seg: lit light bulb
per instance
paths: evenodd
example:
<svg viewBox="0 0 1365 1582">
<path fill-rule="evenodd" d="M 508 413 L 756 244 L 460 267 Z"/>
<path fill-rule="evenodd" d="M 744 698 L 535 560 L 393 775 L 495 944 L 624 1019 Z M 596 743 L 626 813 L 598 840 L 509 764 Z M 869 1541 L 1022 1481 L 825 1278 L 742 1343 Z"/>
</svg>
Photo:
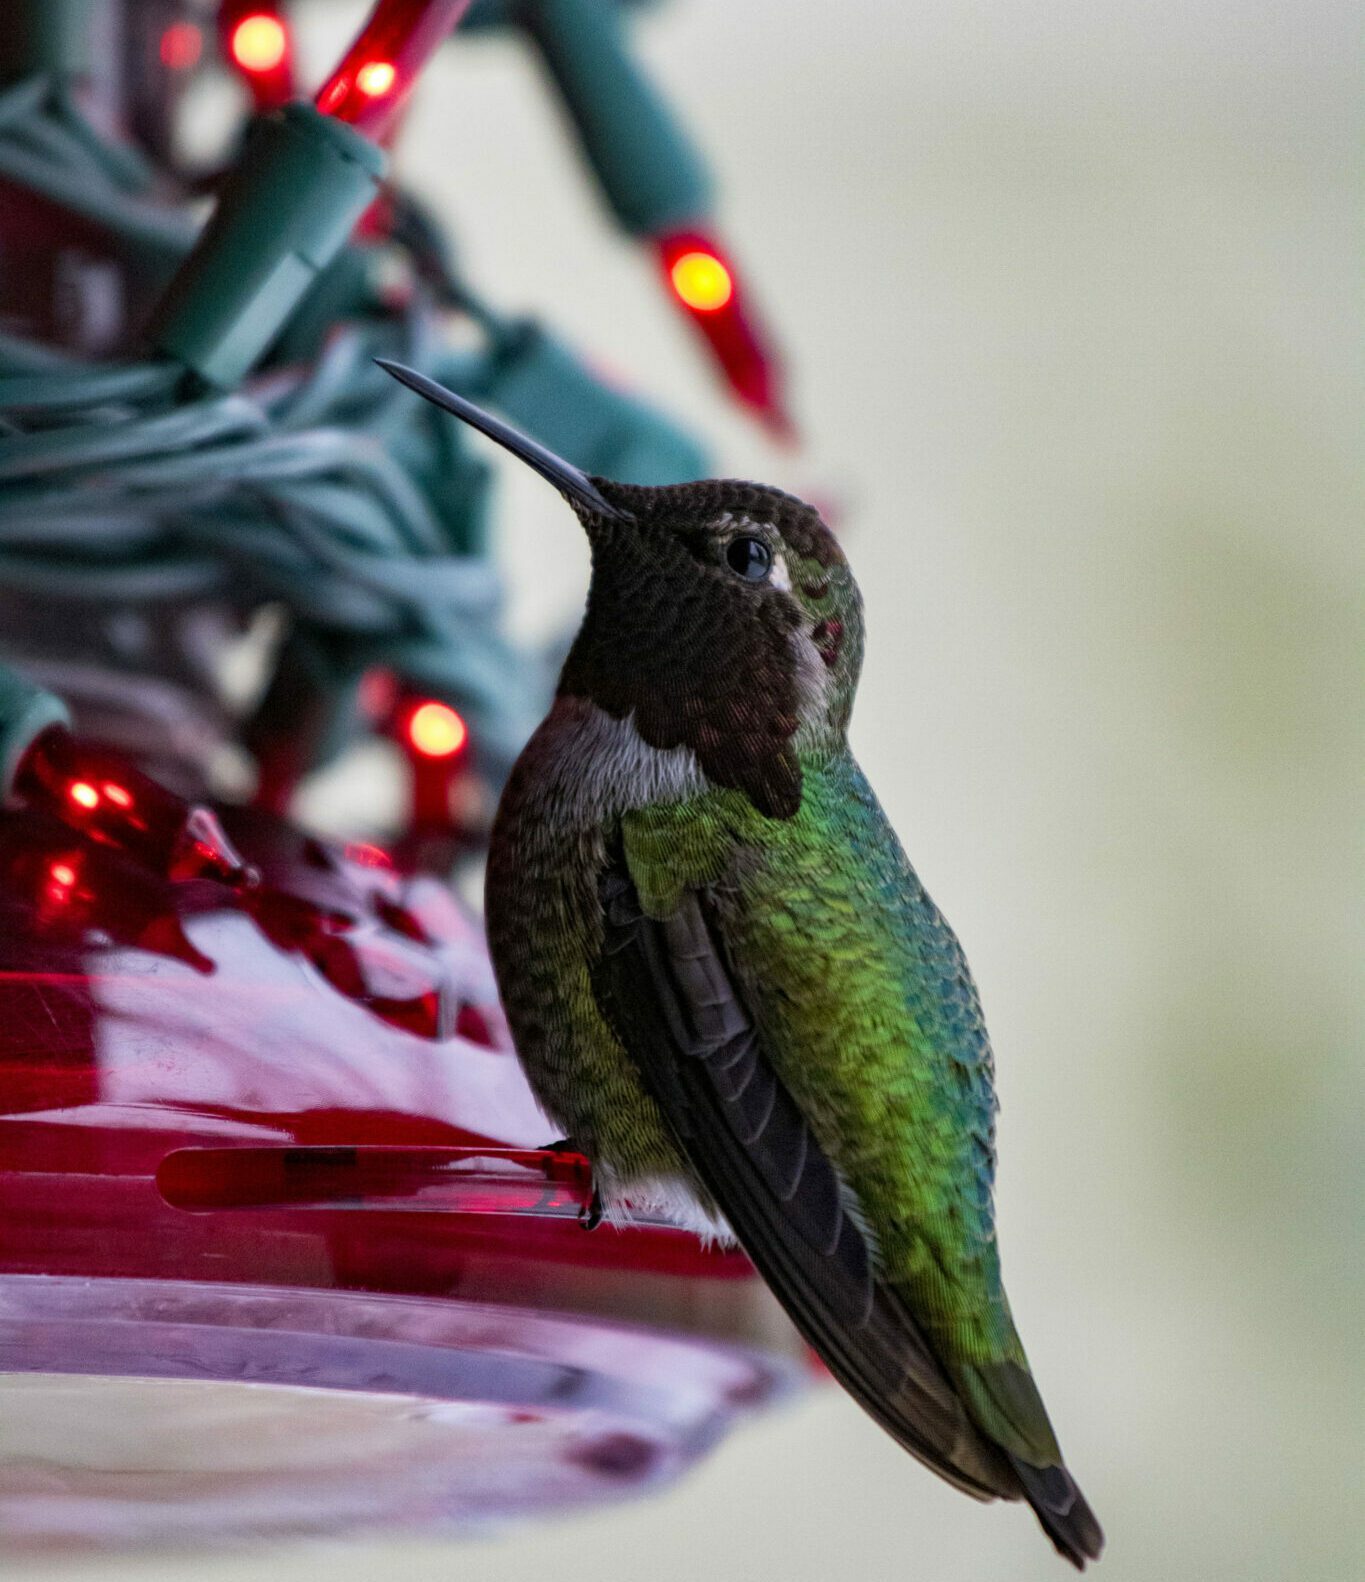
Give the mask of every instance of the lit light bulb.
<svg viewBox="0 0 1365 1582">
<path fill-rule="evenodd" d="M 237 24 L 231 35 L 230 48 L 233 58 L 242 69 L 252 72 L 269 72 L 279 67 L 285 59 L 288 47 L 288 37 L 284 26 L 279 18 L 263 13 L 256 13 L 246 17 Z"/>
<path fill-rule="evenodd" d="M 415 708 L 407 721 L 407 735 L 412 748 L 425 757 L 444 758 L 452 756 L 462 748 L 468 737 L 467 727 L 458 713 L 447 705 L 436 701 L 428 701 Z"/>
<path fill-rule="evenodd" d="M 381 97 L 389 92 L 394 86 L 397 76 L 396 68 L 391 62 L 383 60 L 374 60 L 366 63 L 360 67 L 356 77 L 356 87 L 363 94 L 371 98 Z"/>
<path fill-rule="evenodd" d="M 730 273 L 721 260 L 709 252 L 689 251 L 678 258 L 671 266 L 670 275 L 674 290 L 685 305 L 697 311 L 712 312 L 724 307 L 733 296 L 733 283 Z"/>
<path fill-rule="evenodd" d="M 159 44 L 159 57 L 163 65 L 172 70 L 188 70 L 197 64 L 202 52 L 202 33 L 194 23 L 186 21 L 178 21 L 169 25 L 162 34 Z"/>
</svg>

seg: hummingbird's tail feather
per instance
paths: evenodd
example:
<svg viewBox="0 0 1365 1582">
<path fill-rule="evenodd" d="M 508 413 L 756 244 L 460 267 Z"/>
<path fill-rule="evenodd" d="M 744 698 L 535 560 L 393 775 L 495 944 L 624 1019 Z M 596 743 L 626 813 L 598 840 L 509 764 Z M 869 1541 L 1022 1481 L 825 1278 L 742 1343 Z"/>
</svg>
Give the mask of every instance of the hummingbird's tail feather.
<svg viewBox="0 0 1365 1582">
<path fill-rule="evenodd" d="M 1080 1570 L 1084 1570 L 1086 1561 L 1098 1559 L 1104 1545 L 1104 1535 L 1099 1523 L 1080 1489 L 1064 1466 L 1035 1467 L 1011 1455 L 1011 1461 L 1023 1487 L 1025 1496 L 1058 1552 Z"/>
<path fill-rule="evenodd" d="M 1024 1495 L 1059 1552 L 1082 1570 L 1087 1559 L 1098 1559 L 1104 1543 L 1103 1532 L 1090 1507 L 1065 1466 L 1043 1401 L 1026 1362 L 1004 1359 L 996 1362 L 960 1365 L 950 1370 L 978 1426 L 1004 1451 L 1019 1480 Z"/>
</svg>

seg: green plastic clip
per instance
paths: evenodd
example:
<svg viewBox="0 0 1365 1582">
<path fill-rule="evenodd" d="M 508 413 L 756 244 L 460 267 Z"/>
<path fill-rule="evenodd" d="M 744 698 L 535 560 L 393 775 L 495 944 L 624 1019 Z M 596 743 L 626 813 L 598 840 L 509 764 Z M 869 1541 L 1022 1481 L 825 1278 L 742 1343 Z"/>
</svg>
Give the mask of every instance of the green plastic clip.
<svg viewBox="0 0 1365 1582">
<path fill-rule="evenodd" d="M 712 207 L 711 183 L 706 166 L 676 116 L 629 53 L 622 14 L 614 0 L 534 0 L 516 13 L 541 54 L 568 110 L 584 152 L 614 214 L 625 229 L 634 235 L 657 236 L 704 218 Z"/>
<path fill-rule="evenodd" d="M 543 443 L 593 473 L 626 482 L 660 486 L 709 476 L 706 452 L 682 427 L 640 398 L 603 382 L 567 347 L 533 321 L 522 320 L 504 328 L 490 365 L 474 390 Z"/>
<path fill-rule="evenodd" d="M 66 706 L 59 698 L 8 667 L 0 665 L 0 807 L 11 801 L 13 784 L 23 759 L 36 739 L 51 726 L 70 726 L 70 718 Z"/>
<path fill-rule="evenodd" d="M 226 389 L 237 385 L 271 344 L 314 281 L 342 248 L 358 219 L 375 196 L 386 166 L 384 152 L 351 128 L 300 101 L 256 123 L 210 221 L 161 302 L 150 331 L 154 345 L 214 386 Z"/>
</svg>

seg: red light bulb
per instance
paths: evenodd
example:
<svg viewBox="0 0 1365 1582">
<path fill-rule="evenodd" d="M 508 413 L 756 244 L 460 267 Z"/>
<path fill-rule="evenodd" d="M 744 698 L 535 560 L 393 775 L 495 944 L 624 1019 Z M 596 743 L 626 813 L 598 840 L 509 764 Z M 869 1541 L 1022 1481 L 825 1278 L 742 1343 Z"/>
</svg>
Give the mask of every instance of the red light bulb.
<svg viewBox="0 0 1365 1582">
<path fill-rule="evenodd" d="M 670 278 L 675 292 L 685 306 L 699 312 L 714 312 L 725 306 L 733 297 L 733 281 L 729 271 L 719 258 L 709 252 L 694 250 L 683 254 L 671 265 Z"/>
<path fill-rule="evenodd" d="M 447 705 L 433 700 L 419 704 L 408 717 L 406 731 L 408 742 L 417 753 L 426 758 L 441 759 L 452 757 L 462 749 L 468 737 L 468 729 L 460 715 Z"/>
<path fill-rule="evenodd" d="M 173 879 L 211 877 L 235 886 L 252 882 L 251 874 L 209 808 L 188 802 L 157 783 L 113 751 L 75 740 L 63 727 L 55 726 L 43 733 L 23 756 L 14 783 L 16 796 L 24 803 L 45 809 L 89 841 L 124 851 Z"/>
<path fill-rule="evenodd" d="M 377 98 L 391 91 L 397 79 L 396 69 L 390 61 L 374 60 L 366 63 L 359 68 L 356 77 L 356 87 L 363 94 L 371 98 Z"/>
<path fill-rule="evenodd" d="M 319 91 L 314 103 L 319 110 L 351 125 L 371 139 L 383 142 L 394 132 L 403 102 L 424 65 L 468 8 L 471 0 L 379 0 L 343 59 Z"/>
<path fill-rule="evenodd" d="M 198 63 L 202 53 L 202 35 L 200 29 L 190 21 L 178 21 L 171 24 L 164 30 L 159 43 L 159 57 L 163 65 L 172 70 L 189 70 Z"/>
<path fill-rule="evenodd" d="M 381 848 L 371 843 L 358 841 L 347 843 L 343 849 L 347 860 L 363 867 L 376 869 L 389 870 L 393 867 L 392 858 Z"/>
<path fill-rule="evenodd" d="M 779 438 L 792 438 L 793 430 L 782 400 L 780 363 L 775 348 L 761 329 L 735 270 L 716 241 L 703 231 L 690 229 L 657 237 L 656 241 L 668 288 L 704 339 L 719 370 L 735 397 L 756 412 Z"/>
<path fill-rule="evenodd" d="M 39 899 L 47 904 L 49 920 L 60 912 L 64 914 L 79 897 L 80 893 L 77 888 L 80 875 L 80 858 L 74 853 L 62 853 L 47 861 L 43 869 L 43 883 Z"/>
<path fill-rule="evenodd" d="M 240 73 L 251 96 L 256 114 L 268 113 L 288 101 L 295 93 L 292 40 L 288 25 L 278 5 L 264 0 L 220 0 L 218 26 L 223 52 Z"/>
<path fill-rule="evenodd" d="M 275 70 L 284 62 L 288 49 L 288 35 L 280 19 L 267 13 L 253 13 L 238 22 L 231 32 L 229 47 L 234 62 L 246 72 L 263 73 Z"/>
</svg>

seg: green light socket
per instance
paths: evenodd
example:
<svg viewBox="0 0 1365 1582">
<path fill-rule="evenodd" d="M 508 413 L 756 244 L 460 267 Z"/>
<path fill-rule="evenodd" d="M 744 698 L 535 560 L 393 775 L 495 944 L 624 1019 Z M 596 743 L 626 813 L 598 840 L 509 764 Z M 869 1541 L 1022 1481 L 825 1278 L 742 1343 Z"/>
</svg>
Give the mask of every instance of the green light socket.
<svg viewBox="0 0 1365 1582">
<path fill-rule="evenodd" d="M 632 235 L 658 235 L 704 218 L 712 206 L 711 182 L 704 162 L 676 116 L 631 56 L 618 6 L 610 0 L 535 0 L 516 13 L 538 49 L 570 115 L 582 149 L 618 222 Z"/>
<path fill-rule="evenodd" d="M 39 735 L 53 725 L 70 726 L 70 717 L 65 705 L 59 698 L 6 666 L 0 664 L 0 806 L 6 805 L 10 798 L 14 779 L 27 752 Z"/>
<path fill-rule="evenodd" d="M 384 152 L 348 126 L 299 101 L 257 122 L 200 240 L 171 283 L 149 331 L 154 345 L 215 387 L 235 387 L 274 340 L 318 274 L 333 260 L 377 191 L 386 167 Z"/>
</svg>

